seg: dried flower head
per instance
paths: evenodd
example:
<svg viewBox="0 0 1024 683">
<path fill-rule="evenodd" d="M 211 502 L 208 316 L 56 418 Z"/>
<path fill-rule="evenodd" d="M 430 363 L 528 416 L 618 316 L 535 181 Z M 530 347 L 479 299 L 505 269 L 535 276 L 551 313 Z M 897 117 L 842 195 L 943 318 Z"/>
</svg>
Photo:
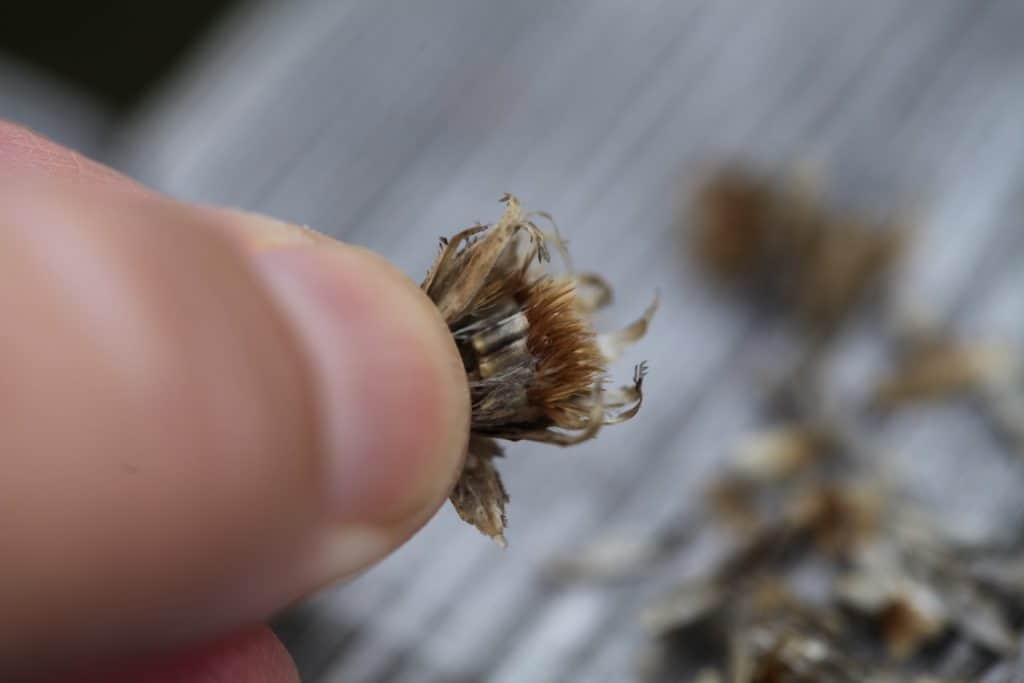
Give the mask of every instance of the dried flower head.
<svg viewBox="0 0 1024 683">
<path fill-rule="evenodd" d="M 464 470 L 450 498 L 460 517 L 502 544 L 507 495 L 492 461 L 502 452 L 493 439 L 530 440 L 567 446 L 593 438 L 602 426 L 630 420 L 640 409 L 645 366 L 636 367 L 632 385 L 614 389 L 606 388 L 608 363 L 618 357 L 626 347 L 644 335 L 657 306 L 655 301 L 635 323 L 615 333 L 596 334 L 588 315 L 610 301 L 610 288 L 596 275 L 550 275 L 540 267 L 549 260 L 548 239 L 564 252 L 564 245 L 556 236 L 550 238 L 532 221 L 535 216 L 551 219 L 544 213 L 524 214 L 515 196 L 504 195 L 505 211 L 496 226 L 474 226 L 442 242 L 442 250 L 422 286 L 447 322 L 461 354 L 468 379 L 472 406 L 471 439 Z"/>
<path fill-rule="evenodd" d="M 829 333 L 847 316 L 871 286 L 888 270 L 902 250 L 906 231 L 901 226 L 879 225 L 867 217 L 838 211 L 823 200 L 809 182 L 781 183 L 740 168 L 726 168 L 709 179 L 697 196 L 697 256 L 712 273 L 725 280 L 747 285 L 807 324 L 816 332 Z"/>
</svg>

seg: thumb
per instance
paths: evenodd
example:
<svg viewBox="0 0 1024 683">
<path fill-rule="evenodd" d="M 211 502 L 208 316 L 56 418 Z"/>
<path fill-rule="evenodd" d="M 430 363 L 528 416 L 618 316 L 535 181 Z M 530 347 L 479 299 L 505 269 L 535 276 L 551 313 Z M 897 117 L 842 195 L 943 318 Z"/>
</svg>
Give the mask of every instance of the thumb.
<svg viewBox="0 0 1024 683">
<path fill-rule="evenodd" d="M 468 432 L 468 398 L 462 366 L 446 327 L 429 300 L 403 275 L 374 254 L 269 219 L 181 204 L 146 191 L 126 191 L 124 183 L 88 183 L 32 169 L 5 170 L 0 163 L 0 412 L 0 554 L 6 559 L 0 582 L 0 669 L 54 659 L 105 657 L 193 643 L 260 620 L 325 583 L 358 572 L 402 543 L 441 505 L 459 466 Z"/>
</svg>

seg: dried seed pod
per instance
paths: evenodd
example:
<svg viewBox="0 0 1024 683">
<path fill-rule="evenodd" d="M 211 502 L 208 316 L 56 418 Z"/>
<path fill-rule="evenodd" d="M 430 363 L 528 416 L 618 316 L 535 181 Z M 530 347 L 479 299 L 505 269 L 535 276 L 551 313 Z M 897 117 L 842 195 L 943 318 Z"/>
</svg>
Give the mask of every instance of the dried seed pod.
<svg viewBox="0 0 1024 683">
<path fill-rule="evenodd" d="M 508 194 L 502 198 L 507 209 L 494 227 L 477 225 L 442 241 L 442 251 L 422 285 L 448 324 L 461 354 L 469 383 L 472 408 L 470 447 L 466 467 L 451 498 L 460 517 L 503 545 L 507 496 L 492 461 L 501 451 L 492 439 L 530 440 L 568 446 L 593 438 L 601 427 L 629 420 L 640 410 L 645 366 L 636 367 L 632 385 L 614 389 L 607 388 L 607 365 L 644 334 L 657 306 L 656 300 L 638 320 L 619 332 L 596 334 L 587 315 L 610 300 L 611 289 L 596 275 L 549 275 L 539 268 L 548 259 L 547 237 L 531 219 L 546 214 L 524 214 L 517 199 Z M 564 252 L 564 245 L 555 236 L 555 245 Z"/>
</svg>

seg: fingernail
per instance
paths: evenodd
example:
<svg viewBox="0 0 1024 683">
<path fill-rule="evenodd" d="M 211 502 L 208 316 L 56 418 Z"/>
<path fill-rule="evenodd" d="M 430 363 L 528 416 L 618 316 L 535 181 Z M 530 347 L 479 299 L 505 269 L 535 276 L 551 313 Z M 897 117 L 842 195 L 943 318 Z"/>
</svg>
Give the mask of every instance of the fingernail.
<svg viewBox="0 0 1024 683">
<path fill-rule="evenodd" d="M 416 519 L 421 524 L 444 500 L 461 462 L 468 433 L 468 398 L 464 372 L 449 332 L 433 305 L 414 284 L 384 260 L 364 250 L 336 243 L 324 247 L 306 241 L 303 246 L 280 247 L 259 252 L 254 256 L 282 311 L 293 326 L 306 357 L 318 400 L 320 425 L 323 441 L 327 511 L 332 520 L 342 525 L 400 526 Z"/>
</svg>

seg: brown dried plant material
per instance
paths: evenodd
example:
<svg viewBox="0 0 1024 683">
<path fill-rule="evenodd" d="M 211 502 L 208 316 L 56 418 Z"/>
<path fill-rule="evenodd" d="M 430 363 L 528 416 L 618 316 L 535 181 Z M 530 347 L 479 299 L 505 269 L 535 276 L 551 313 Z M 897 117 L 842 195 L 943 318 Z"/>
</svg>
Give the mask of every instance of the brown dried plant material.
<svg viewBox="0 0 1024 683">
<path fill-rule="evenodd" d="M 890 654 L 897 659 L 903 660 L 916 653 L 922 644 L 944 633 L 951 623 L 944 600 L 931 587 L 902 575 L 876 572 L 856 572 L 843 577 L 838 583 L 837 592 L 839 599 L 853 608 L 875 618 Z"/>
<path fill-rule="evenodd" d="M 450 499 L 461 518 L 504 545 L 505 503 L 509 500 L 493 462 L 502 451 L 493 439 L 529 440 L 567 446 L 593 438 L 602 426 L 625 422 L 639 413 L 645 365 L 636 367 L 631 385 L 608 389 L 607 365 L 644 334 L 657 308 L 656 300 L 637 321 L 618 332 L 596 334 L 587 316 L 611 300 L 611 289 L 597 275 L 547 274 L 541 267 L 549 258 L 546 235 L 533 220 L 536 216 L 549 219 L 544 213 L 524 214 L 516 197 L 505 195 L 505 213 L 495 226 L 474 226 L 442 242 L 441 252 L 421 287 L 436 304 L 454 336 L 466 370 L 472 404 L 471 439 L 466 465 Z M 554 236 L 554 245 L 564 253 L 564 244 Z"/>
<path fill-rule="evenodd" d="M 493 440 L 471 435 L 463 470 L 450 495 L 453 506 L 464 520 L 470 521 L 482 531 L 495 538 L 501 538 L 501 531 L 506 523 L 504 507 L 510 498 L 492 461 L 503 454 L 500 448 Z"/>
<path fill-rule="evenodd" d="M 963 340 L 937 326 L 924 326 L 924 329 L 911 329 L 898 346 L 898 354 L 894 368 L 876 384 L 870 398 L 871 407 L 884 411 L 890 411 L 917 403 L 966 397 L 976 401 L 975 405 L 996 437 L 1020 454 L 1024 454 L 1024 356 L 1019 345 L 1002 340 Z"/>
<path fill-rule="evenodd" d="M 981 584 L 991 589 L 1004 600 L 1012 604 L 1019 610 L 1024 610 L 1024 555 L 1019 551 L 1009 554 L 1001 553 L 984 555 L 970 560 L 969 565 L 970 576 Z"/>
<path fill-rule="evenodd" d="M 796 527 L 808 529 L 821 550 L 835 557 L 846 557 L 865 544 L 870 543 L 881 530 L 885 501 L 883 494 L 879 487 L 865 482 L 845 481 L 817 484 L 797 493 L 789 513 L 790 523 Z"/>
<path fill-rule="evenodd" d="M 716 577 L 702 577 L 682 583 L 669 593 L 647 607 L 641 612 L 640 619 L 644 625 L 654 636 L 664 636 L 694 627 L 720 620 L 730 595 L 722 580 Z"/>
<path fill-rule="evenodd" d="M 774 575 L 738 577 L 723 581 L 720 577 L 697 579 L 682 585 L 660 602 L 651 606 L 642 616 L 647 626 L 665 642 L 674 642 L 683 647 L 696 642 L 698 648 L 717 653 L 716 665 L 726 668 L 725 680 L 747 683 L 762 683 L 881 680 L 881 671 L 855 659 L 843 642 L 844 621 L 839 613 L 825 606 L 808 603 L 797 598 Z"/>
<path fill-rule="evenodd" d="M 753 683 L 804 683 L 865 681 L 873 678 L 871 668 L 856 661 L 844 650 L 837 618 L 827 610 L 803 603 L 786 594 L 781 594 L 773 601 L 765 602 L 756 598 L 740 614 L 731 637 L 729 668 L 732 680 Z"/>
<path fill-rule="evenodd" d="M 831 435 L 823 429 L 801 424 L 794 424 L 757 432 L 743 439 L 737 446 L 732 465 L 737 474 L 745 478 L 761 481 L 779 480 L 789 477 L 806 468 L 818 457 L 831 446 Z"/>
<path fill-rule="evenodd" d="M 993 343 L 959 343 L 943 338 L 919 340 L 904 352 L 896 369 L 881 381 L 874 391 L 873 404 L 878 407 L 888 409 L 908 403 L 985 391 L 987 387 L 997 387 L 1001 381 L 1018 373 L 1018 362 L 1014 350 L 1007 346 Z"/>
<path fill-rule="evenodd" d="M 693 679 L 693 683 L 723 683 L 724 679 L 721 673 L 715 669 L 705 668 L 698 672 L 697 676 Z"/>
<path fill-rule="evenodd" d="M 710 177 L 697 196 L 697 256 L 713 274 L 727 281 L 748 286 L 803 321 L 816 333 L 830 334 L 890 268 L 902 252 L 907 232 L 902 226 L 840 211 L 829 206 L 809 182 L 782 183 L 740 168 L 729 167 Z"/>
<path fill-rule="evenodd" d="M 847 520 L 838 516 L 837 505 L 827 506 L 826 488 L 820 485 L 821 471 L 836 465 L 832 462 L 839 453 L 840 445 L 832 429 L 823 425 L 793 423 L 754 432 L 741 438 L 735 447 L 729 470 L 709 486 L 709 504 L 716 518 L 732 530 L 744 534 L 754 533 L 773 523 L 782 523 L 796 531 L 821 531 L 823 535 L 831 533 Z M 826 518 L 828 512 L 837 512 L 836 518 Z M 837 490 L 835 497 L 845 500 Z M 842 511 L 852 510 L 848 505 Z M 812 502 L 818 505 L 812 509 Z"/>
<path fill-rule="evenodd" d="M 644 623 L 664 647 L 726 670 L 730 681 L 852 681 L 969 680 L 995 658 L 1016 656 L 1019 618 L 1024 615 L 1024 603 L 1017 600 L 1020 570 L 1011 562 L 972 562 L 923 512 L 893 494 L 885 482 L 865 472 L 867 449 L 858 430 L 826 422 L 813 426 L 796 423 L 759 432 L 740 441 L 739 456 L 711 488 L 716 519 L 739 533 L 736 544 L 707 572 L 664 595 L 641 615 Z M 968 654 L 932 667 L 935 652 L 947 653 L 955 646 Z M 948 678 L 918 676 L 912 673 L 927 668 Z M 712 650 L 688 643 L 713 643 Z M 663 656 L 664 671 L 674 666 Z M 931 655 L 920 656 L 926 644 Z"/>
<path fill-rule="evenodd" d="M 666 553 L 666 548 L 672 545 L 656 535 L 647 535 L 635 531 L 631 533 L 623 531 L 600 536 L 574 552 L 555 556 L 546 570 L 550 578 L 562 582 L 586 581 L 591 582 L 612 582 L 635 578 L 650 572 L 652 568 Z"/>
<path fill-rule="evenodd" d="M 723 476 L 712 483 L 706 494 L 709 508 L 713 516 L 731 530 L 749 536 L 760 529 L 763 523 L 763 512 L 762 493 L 755 482 L 738 476 Z"/>
</svg>

